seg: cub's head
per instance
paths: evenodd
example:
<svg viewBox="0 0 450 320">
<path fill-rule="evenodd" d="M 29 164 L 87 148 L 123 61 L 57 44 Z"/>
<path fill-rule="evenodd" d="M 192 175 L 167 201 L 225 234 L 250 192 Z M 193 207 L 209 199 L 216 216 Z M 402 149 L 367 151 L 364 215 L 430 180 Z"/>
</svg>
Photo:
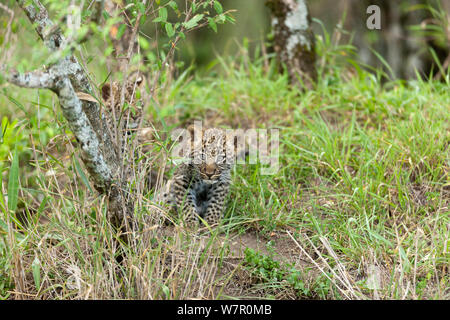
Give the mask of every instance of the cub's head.
<svg viewBox="0 0 450 320">
<path fill-rule="evenodd" d="M 101 95 L 104 103 L 108 108 L 112 108 L 120 103 L 122 88 L 124 86 L 124 101 L 130 105 L 134 105 L 141 95 L 141 91 L 145 88 L 145 77 L 138 72 L 133 72 L 128 76 L 127 81 L 124 85 L 122 83 L 113 81 L 104 83 L 101 88 Z"/>
<path fill-rule="evenodd" d="M 190 125 L 187 129 L 190 135 L 191 150 L 190 155 L 191 163 L 204 181 L 211 183 L 217 182 L 221 179 L 228 179 L 234 155 L 234 141 L 228 141 L 226 131 L 222 129 L 210 128 L 211 129 L 197 128 L 193 125 Z"/>
<path fill-rule="evenodd" d="M 101 94 L 107 115 L 111 120 L 115 118 L 116 122 L 111 121 L 110 126 L 114 133 L 116 130 L 125 134 L 131 135 L 133 131 L 137 129 L 143 114 L 142 102 L 140 98 L 145 84 L 145 78 L 137 72 L 130 75 L 124 86 L 118 82 L 106 82 L 101 88 Z M 122 89 L 124 89 L 124 105 L 121 105 L 121 99 Z"/>
</svg>

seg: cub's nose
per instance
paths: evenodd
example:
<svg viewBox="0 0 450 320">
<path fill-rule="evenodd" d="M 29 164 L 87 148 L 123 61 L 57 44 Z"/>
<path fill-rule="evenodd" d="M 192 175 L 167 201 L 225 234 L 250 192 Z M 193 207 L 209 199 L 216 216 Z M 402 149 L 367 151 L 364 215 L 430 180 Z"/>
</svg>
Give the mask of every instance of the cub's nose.
<svg viewBox="0 0 450 320">
<path fill-rule="evenodd" d="M 206 164 L 206 165 L 204 169 L 205 174 L 210 178 L 215 174 L 216 170 L 216 165 L 214 164 Z"/>
</svg>

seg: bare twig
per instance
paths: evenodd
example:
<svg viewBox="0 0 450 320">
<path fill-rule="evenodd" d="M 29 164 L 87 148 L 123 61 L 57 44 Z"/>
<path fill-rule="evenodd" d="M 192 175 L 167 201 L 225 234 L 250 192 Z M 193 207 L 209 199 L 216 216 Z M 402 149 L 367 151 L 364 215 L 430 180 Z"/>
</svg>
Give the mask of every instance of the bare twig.
<svg viewBox="0 0 450 320">
<path fill-rule="evenodd" d="M 89 23 L 93 22 L 99 24 L 101 20 L 104 7 L 104 0 L 93 0 L 92 10 L 93 12 L 89 20 L 84 23 Z M 88 32 L 81 38 L 76 41 L 77 45 L 85 42 L 92 36 L 92 30 L 93 29 L 89 28 Z"/>
<path fill-rule="evenodd" d="M 183 25 L 179 33 L 173 42 L 169 51 L 161 65 L 161 67 L 158 71 L 158 72 L 153 81 L 152 87 L 151 88 L 152 94 L 154 94 L 156 90 L 156 86 L 158 82 L 162 72 L 162 69 L 166 66 L 167 62 L 169 59 L 173 54 L 177 44 L 181 38 L 180 33 L 182 33 L 185 31 L 185 27 Z M 191 6 L 186 14 L 186 16 L 184 22 L 185 23 L 189 21 L 191 17 L 192 13 L 192 8 Z"/>
<path fill-rule="evenodd" d="M 129 64 L 133 53 L 133 44 L 136 40 L 137 31 L 139 28 L 140 21 L 142 17 L 142 13 L 140 11 L 136 19 L 136 22 L 132 30 L 132 33 L 130 38 L 129 41 L 126 59 L 125 61 L 124 74 L 124 79 L 121 91 L 120 102 L 121 105 L 124 105 L 125 95 L 125 90 L 128 74 L 127 76 Z M 143 0 L 143 5 L 145 6 L 147 1 L 148 0 Z"/>
</svg>

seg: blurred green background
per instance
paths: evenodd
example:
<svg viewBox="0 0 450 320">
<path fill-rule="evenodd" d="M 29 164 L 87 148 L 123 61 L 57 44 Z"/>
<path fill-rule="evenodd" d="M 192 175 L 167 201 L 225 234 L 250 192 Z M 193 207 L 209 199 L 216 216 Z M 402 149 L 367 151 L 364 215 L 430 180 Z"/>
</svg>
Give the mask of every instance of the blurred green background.
<svg viewBox="0 0 450 320">
<path fill-rule="evenodd" d="M 387 64 L 393 69 L 387 71 L 395 78 L 412 78 L 416 76 L 415 69 L 423 76 L 427 76 L 432 69 L 437 70 L 436 58 L 442 65 L 449 54 L 450 32 L 449 22 L 450 0 L 400 0 L 396 1 L 376 0 L 313 0 L 308 2 L 313 23 L 312 25 L 316 35 L 321 36 L 338 31 L 337 39 L 342 43 L 352 42 L 356 49 L 358 61 L 374 68 L 385 68 Z M 225 10 L 237 10 L 232 14 L 236 21 L 234 24 L 228 23 L 219 26 L 218 34 L 207 28 L 190 33 L 180 45 L 175 60 L 183 61 L 185 66 L 193 64 L 198 68 L 207 67 L 219 54 L 223 56 L 239 54 L 239 47 L 247 41 L 251 56 L 254 49 L 265 42 L 270 50 L 270 18 L 270 12 L 265 4 L 266 0 L 221 0 Z M 380 6 L 382 26 L 381 30 L 367 30 L 366 21 L 369 16 L 366 12 L 368 6 L 373 4 Z M 147 26 L 148 35 L 152 34 L 152 25 L 150 21 Z M 184 1 L 178 1 L 182 7 Z"/>
</svg>

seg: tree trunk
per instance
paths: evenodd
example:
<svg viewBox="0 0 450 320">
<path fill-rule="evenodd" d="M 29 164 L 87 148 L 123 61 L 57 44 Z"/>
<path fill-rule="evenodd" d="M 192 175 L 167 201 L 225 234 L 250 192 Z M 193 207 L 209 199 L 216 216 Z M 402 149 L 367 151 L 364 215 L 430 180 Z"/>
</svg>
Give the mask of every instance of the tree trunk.
<svg viewBox="0 0 450 320">
<path fill-rule="evenodd" d="M 272 13 L 272 26 L 274 34 L 274 49 L 278 57 L 278 61 L 286 66 L 289 76 L 290 82 L 294 84 L 299 84 L 303 83 L 309 90 L 313 85 L 317 78 L 317 74 L 315 66 L 316 56 L 314 35 L 311 26 L 311 20 L 305 0 L 268 0 L 267 4 Z"/>
</svg>

